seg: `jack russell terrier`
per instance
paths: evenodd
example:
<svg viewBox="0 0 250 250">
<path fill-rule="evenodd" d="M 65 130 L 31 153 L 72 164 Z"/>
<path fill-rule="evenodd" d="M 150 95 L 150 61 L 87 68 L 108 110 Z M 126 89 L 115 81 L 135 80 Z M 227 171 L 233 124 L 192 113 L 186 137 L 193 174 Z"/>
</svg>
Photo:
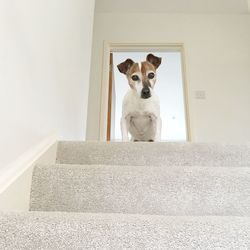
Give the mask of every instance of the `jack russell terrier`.
<svg viewBox="0 0 250 250">
<path fill-rule="evenodd" d="M 160 141 L 161 137 L 161 129 L 160 106 L 158 97 L 153 90 L 156 80 L 156 69 L 161 65 L 161 58 L 157 57 L 152 54 L 148 54 L 145 62 L 136 63 L 132 60 L 128 59 L 117 66 L 120 72 L 126 75 L 127 77 L 130 88 L 125 96 L 123 100 L 122 108 L 121 129 L 123 141 L 129 141 L 129 132 L 131 135 L 131 141 L 150 141 L 148 142 Z"/>
</svg>

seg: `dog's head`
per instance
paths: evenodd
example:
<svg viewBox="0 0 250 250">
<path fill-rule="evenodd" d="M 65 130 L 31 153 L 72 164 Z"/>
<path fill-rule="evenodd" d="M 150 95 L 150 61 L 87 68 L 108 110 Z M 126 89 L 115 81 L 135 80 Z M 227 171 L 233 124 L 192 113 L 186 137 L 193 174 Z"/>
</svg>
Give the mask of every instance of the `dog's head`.
<svg viewBox="0 0 250 250">
<path fill-rule="evenodd" d="M 161 58 L 157 57 L 152 54 L 148 54 L 146 60 L 146 61 L 139 63 L 135 63 L 133 60 L 129 59 L 121 63 L 117 66 L 120 72 L 126 75 L 128 79 L 129 86 L 138 93 L 138 94 L 141 98 L 146 99 L 151 97 L 151 91 L 154 87 L 156 80 L 156 69 L 160 66 L 161 62 Z"/>
</svg>

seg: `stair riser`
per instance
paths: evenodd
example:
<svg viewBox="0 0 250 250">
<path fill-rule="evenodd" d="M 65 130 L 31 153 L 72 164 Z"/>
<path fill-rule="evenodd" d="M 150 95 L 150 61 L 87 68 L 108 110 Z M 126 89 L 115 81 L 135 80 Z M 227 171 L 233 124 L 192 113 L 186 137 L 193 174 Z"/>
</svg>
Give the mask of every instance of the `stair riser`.
<svg viewBox="0 0 250 250">
<path fill-rule="evenodd" d="M 85 142 L 58 142 L 57 163 L 66 164 L 90 164 L 121 165 L 148 166 L 152 165 L 157 166 L 202 166 L 221 167 L 225 166 L 242 167 L 250 167 L 250 144 L 242 145 L 204 144 L 206 143 L 123 143 Z"/>
<path fill-rule="evenodd" d="M 82 166 L 60 165 L 58 166 L 41 166 L 36 168 L 33 175 L 33 179 L 31 197 L 31 210 L 50 211 L 96 212 L 109 213 L 158 214 L 165 215 L 193 215 L 200 216 L 205 215 L 250 216 L 250 168 L 225 168 L 189 167 L 167 168 L 159 167 L 97 166 Z"/>
<path fill-rule="evenodd" d="M 220 217 L 175 217 L 153 216 L 129 215 L 112 214 L 56 213 L 50 213 L 30 212 L 28 213 L 0 213 L 0 243 L 1 249 L 11 250 L 14 249 L 22 250 L 33 249 L 71 249 L 137 249 L 146 250 L 159 249 L 205 249 L 209 250 L 220 249 L 249 249 L 250 243 L 250 218 Z"/>
</svg>

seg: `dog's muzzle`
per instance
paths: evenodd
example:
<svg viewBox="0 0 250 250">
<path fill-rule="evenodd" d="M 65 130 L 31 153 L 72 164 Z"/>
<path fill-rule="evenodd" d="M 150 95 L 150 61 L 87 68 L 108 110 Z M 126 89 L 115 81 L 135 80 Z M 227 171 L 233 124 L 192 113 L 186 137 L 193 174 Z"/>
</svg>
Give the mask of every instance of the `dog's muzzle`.
<svg viewBox="0 0 250 250">
<path fill-rule="evenodd" d="M 142 91 L 141 92 L 141 98 L 146 99 L 151 97 L 151 93 L 149 87 L 143 87 Z"/>
</svg>

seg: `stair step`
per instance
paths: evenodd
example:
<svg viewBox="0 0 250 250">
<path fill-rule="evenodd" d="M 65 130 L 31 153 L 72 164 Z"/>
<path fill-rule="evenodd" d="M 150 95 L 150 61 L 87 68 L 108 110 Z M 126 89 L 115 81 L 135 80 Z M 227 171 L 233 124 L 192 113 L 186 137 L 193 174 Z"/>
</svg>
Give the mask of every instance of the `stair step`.
<svg viewBox="0 0 250 250">
<path fill-rule="evenodd" d="M 213 249 L 250 249 L 250 218 L 230 217 L 174 217 L 161 216 L 129 215 L 116 214 L 60 213 L 27 212 L 25 213 L 0 213 L 0 231 L 5 233 L 0 233 L 0 241 L 1 249 L 151 249 Z"/>
<path fill-rule="evenodd" d="M 30 209 L 40 211 L 59 211 L 109 213 L 152 214 L 178 216 L 205 216 L 210 215 L 223 216 L 250 216 L 250 167 L 220 167 L 216 168 L 208 167 L 188 167 L 136 166 L 101 166 L 93 165 L 89 166 L 83 165 L 39 165 L 34 168 L 32 183 L 31 198 Z"/>
<path fill-rule="evenodd" d="M 250 144 L 237 145 L 227 144 L 195 143 L 168 143 L 164 142 L 154 143 L 146 143 L 140 142 L 136 143 L 110 142 L 112 143 L 100 142 L 71 142 L 62 141 L 58 143 L 57 163 L 66 164 L 85 164 L 126 165 L 133 165 L 148 166 L 152 165 L 159 166 L 221 166 L 250 167 Z"/>
</svg>

